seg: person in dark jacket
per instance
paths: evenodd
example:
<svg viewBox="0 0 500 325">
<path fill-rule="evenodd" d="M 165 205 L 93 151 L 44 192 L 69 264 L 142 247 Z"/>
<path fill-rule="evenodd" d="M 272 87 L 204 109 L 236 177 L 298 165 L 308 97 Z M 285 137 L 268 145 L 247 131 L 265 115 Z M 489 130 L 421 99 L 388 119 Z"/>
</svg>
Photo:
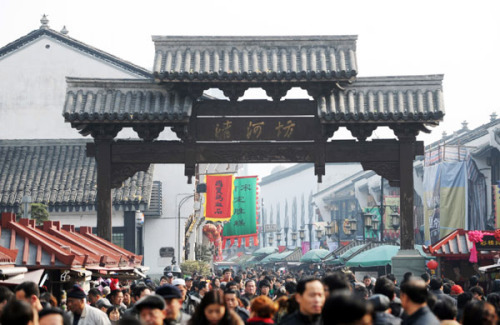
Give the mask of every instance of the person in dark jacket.
<svg viewBox="0 0 500 325">
<path fill-rule="evenodd" d="M 263 295 L 262 295 L 252 300 L 251 305 L 251 314 L 250 318 L 246 322 L 247 325 L 267 325 L 274 324 L 273 318 L 278 309 L 277 304 L 268 297 Z"/>
<path fill-rule="evenodd" d="M 456 300 L 451 297 L 443 292 L 443 281 L 439 278 L 432 278 L 429 285 L 430 289 L 430 293 L 434 295 L 437 299 L 438 300 L 444 300 L 451 304 L 455 305 L 456 307 Z"/>
<path fill-rule="evenodd" d="M 359 324 L 372 324 L 373 321 L 372 316 L 371 304 L 367 304 L 366 300 L 357 298 L 353 295 L 344 292 L 331 295 L 325 303 L 322 313 L 322 318 L 323 324 L 328 325 Z"/>
<path fill-rule="evenodd" d="M 373 324 L 376 325 L 401 325 L 401 319 L 392 315 L 389 311 L 390 305 L 390 301 L 388 297 L 382 294 L 373 294 L 368 300 L 373 307 L 374 311 L 374 315 Z"/>
<path fill-rule="evenodd" d="M 321 324 L 321 313 L 325 300 L 325 292 L 322 282 L 315 278 L 306 278 L 299 281 L 295 298 L 299 306 L 299 310 L 298 310 L 281 320 L 280 324 L 287 325 L 295 325 L 310 324 L 317 325 Z"/>
<path fill-rule="evenodd" d="M 233 289 L 226 289 L 224 293 L 224 299 L 226 308 L 230 309 L 237 313 L 240 318 L 246 323 L 250 315 L 247 309 L 244 308 L 240 306 L 240 302 L 238 296 L 238 291 Z"/>
<path fill-rule="evenodd" d="M 423 279 L 415 277 L 413 277 L 401 285 L 401 303 L 408 317 L 403 320 L 403 325 L 439 325 L 440 323 L 438 319 L 431 311 L 427 305 L 427 298 L 428 294 L 427 290 L 427 286 Z"/>
</svg>

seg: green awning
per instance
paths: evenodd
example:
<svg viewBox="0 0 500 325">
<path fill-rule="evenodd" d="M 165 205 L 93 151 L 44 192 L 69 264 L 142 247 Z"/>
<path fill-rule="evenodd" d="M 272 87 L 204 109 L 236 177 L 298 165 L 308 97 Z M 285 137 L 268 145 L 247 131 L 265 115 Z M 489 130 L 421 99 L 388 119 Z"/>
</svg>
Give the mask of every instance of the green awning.
<svg viewBox="0 0 500 325">
<path fill-rule="evenodd" d="M 354 246 L 342 254 L 337 259 L 333 258 L 326 260 L 325 262 L 327 265 L 338 266 L 343 264 L 350 259 L 351 256 L 367 245 L 364 244 L 362 245 Z"/>
<path fill-rule="evenodd" d="M 275 258 L 276 259 L 282 254 L 278 252 L 275 253 L 271 254 L 262 259 L 258 264 L 265 264 L 275 262 Z"/>
<path fill-rule="evenodd" d="M 392 265 L 392 259 L 398 252 L 400 248 L 399 246 L 387 245 L 382 245 L 366 251 L 361 253 L 345 263 L 346 266 L 351 267 L 375 267 L 379 266 Z M 415 245 L 415 249 L 417 249 L 422 256 L 427 257 L 423 251 L 420 245 Z"/>
<path fill-rule="evenodd" d="M 278 248 L 276 247 L 263 247 L 257 250 L 252 253 L 253 256 L 259 256 L 272 254 L 278 251 Z"/>
<path fill-rule="evenodd" d="M 331 252 L 325 249 L 313 249 L 304 254 L 300 260 L 300 262 L 307 263 L 321 263 L 324 258 Z"/>
</svg>

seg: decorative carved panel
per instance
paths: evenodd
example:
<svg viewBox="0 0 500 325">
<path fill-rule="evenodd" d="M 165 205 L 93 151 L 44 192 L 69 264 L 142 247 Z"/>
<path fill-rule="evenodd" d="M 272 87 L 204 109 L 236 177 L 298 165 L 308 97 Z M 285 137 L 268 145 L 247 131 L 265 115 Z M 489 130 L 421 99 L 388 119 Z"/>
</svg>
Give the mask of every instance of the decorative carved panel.
<svg viewBox="0 0 500 325">
<path fill-rule="evenodd" d="M 376 173 L 389 181 L 391 186 L 396 186 L 392 184 L 399 184 L 400 176 L 400 167 L 399 162 L 360 162 L 364 170 L 372 170 Z"/>
</svg>

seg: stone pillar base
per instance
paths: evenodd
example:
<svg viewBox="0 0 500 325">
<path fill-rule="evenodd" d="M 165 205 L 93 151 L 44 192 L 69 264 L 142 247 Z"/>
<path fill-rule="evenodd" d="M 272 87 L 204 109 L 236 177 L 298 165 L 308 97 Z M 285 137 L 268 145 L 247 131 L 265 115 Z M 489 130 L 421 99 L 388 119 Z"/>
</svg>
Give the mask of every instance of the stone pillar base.
<svg viewBox="0 0 500 325">
<path fill-rule="evenodd" d="M 415 249 L 411 250 L 399 250 L 397 255 L 392 258 L 392 272 L 395 276 L 398 282 L 401 283 L 403 276 L 406 272 L 412 272 L 414 276 L 419 276 L 426 271 L 425 264 L 425 258 Z"/>
</svg>

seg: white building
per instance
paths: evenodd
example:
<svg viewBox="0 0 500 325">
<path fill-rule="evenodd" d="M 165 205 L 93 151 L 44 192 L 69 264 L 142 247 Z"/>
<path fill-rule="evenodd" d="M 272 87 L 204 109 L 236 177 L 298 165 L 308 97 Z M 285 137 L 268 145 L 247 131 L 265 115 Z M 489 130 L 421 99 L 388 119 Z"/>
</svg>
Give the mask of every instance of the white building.
<svg viewBox="0 0 500 325">
<path fill-rule="evenodd" d="M 302 225 L 302 209 L 304 209 L 304 221 L 305 225 L 310 224 L 309 217 L 309 203 L 310 196 L 362 170 L 360 163 L 343 163 L 341 164 L 326 164 L 326 172 L 322 183 L 317 183 L 317 178 L 314 174 L 314 164 L 298 164 L 285 169 L 276 168 L 269 176 L 263 178 L 260 183 L 261 195 L 265 212 L 265 223 L 271 223 L 279 225 L 282 229 L 286 226 L 285 217 L 286 204 L 288 203 L 288 224 L 289 228 L 288 239 L 288 246 L 292 247 L 291 233 L 293 229 L 300 229 Z M 293 204 L 294 200 L 297 202 L 297 215 L 296 226 L 292 216 Z M 305 241 L 309 241 L 309 236 L 308 227 L 305 226 Z M 316 212 L 313 211 L 314 218 L 313 222 L 317 222 Z M 283 234 L 282 239 L 282 245 L 284 245 L 285 236 Z M 275 239 L 273 245 L 275 246 L 278 244 Z M 304 200 L 304 208 L 302 208 L 302 200 Z M 267 244 L 269 234 L 267 234 L 266 242 Z M 278 209 L 280 218 L 278 222 Z M 272 212 L 272 223 L 271 220 L 271 210 Z"/>
<path fill-rule="evenodd" d="M 48 21 L 44 15 L 39 28 L 0 48 L 0 120 L 3 124 L 0 128 L 0 139 L 83 139 L 81 135 L 63 120 L 62 113 L 64 105 L 66 89 L 66 77 L 129 79 L 148 79 L 151 75 L 150 71 L 83 43 L 69 36 L 65 27 L 60 33 L 50 28 Z M 144 226 L 144 263 L 151 268 L 150 275 L 161 275 L 165 266 L 170 265 L 171 258 L 160 257 L 160 249 L 166 247 L 177 247 L 178 243 L 183 243 L 184 231 L 178 232 L 180 216 L 180 228 L 184 230 L 184 222 L 193 211 L 192 201 L 187 200 L 180 208 L 181 201 L 194 193 L 193 185 L 187 185 L 183 165 L 157 165 L 154 169 L 154 180 L 161 181 L 162 187 L 162 200 L 158 203 L 163 207 L 161 216 L 146 215 Z M 69 213 L 65 215 L 57 214 L 62 221 L 96 227 L 96 218 L 75 216 Z M 113 217 L 113 225 L 124 225 L 123 216 Z M 137 137 L 136 133 L 124 130 L 118 137 Z M 162 137 L 171 137 L 171 133 L 163 132 Z M 5 184 L 0 184 L 0 190 L 4 191 Z M 176 259 L 179 260 L 178 254 L 176 249 Z"/>
</svg>

